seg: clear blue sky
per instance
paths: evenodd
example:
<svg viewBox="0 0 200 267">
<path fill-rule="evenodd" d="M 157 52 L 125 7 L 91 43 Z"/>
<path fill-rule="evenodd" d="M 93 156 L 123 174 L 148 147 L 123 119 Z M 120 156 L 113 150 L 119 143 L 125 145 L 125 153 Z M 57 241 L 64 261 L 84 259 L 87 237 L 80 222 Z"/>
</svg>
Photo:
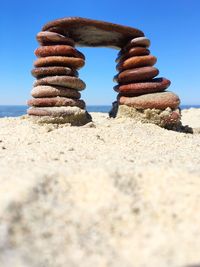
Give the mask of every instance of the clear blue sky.
<svg viewBox="0 0 200 267">
<path fill-rule="evenodd" d="M 200 104 L 200 8 L 200 0 L 129 0 L 120 1 L 108 0 L 94 1 L 96 0 L 72 1 L 60 0 L 54 1 L 48 0 L 36 0 L 32 1 L 18 0 L 1 0 L 0 19 L 0 53 L 1 57 L 0 68 L 0 75 L 1 79 L 0 86 L 0 104 L 25 104 L 30 95 L 32 84 L 34 80 L 30 73 L 35 57 L 33 51 L 38 45 L 35 39 L 36 34 L 46 22 L 58 18 L 70 16 L 78 16 L 108 21 L 138 28 L 144 31 L 145 35 L 151 39 L 152 44 L 150 48 L 153 55 L 157 56 L 158 60 L 156 65 L 160 72 L 160 76 L 168 78 L 173 82 L 170 89 L 179 95 L 183 104 Z M 79 49 L 86 55 L 86 65 L 80 72 L 80 77 L 86 82 L 87 86 L 86 90 L 82 94 L 82 98 L 89 104 L 110 104 L 116 99 L 116 94 L 112 89 L 114 85 L 112 78 L 116 73 L 114 60 L 116 59 L 117 50 L 105 48 L 83 48 Z"/>
</svg>

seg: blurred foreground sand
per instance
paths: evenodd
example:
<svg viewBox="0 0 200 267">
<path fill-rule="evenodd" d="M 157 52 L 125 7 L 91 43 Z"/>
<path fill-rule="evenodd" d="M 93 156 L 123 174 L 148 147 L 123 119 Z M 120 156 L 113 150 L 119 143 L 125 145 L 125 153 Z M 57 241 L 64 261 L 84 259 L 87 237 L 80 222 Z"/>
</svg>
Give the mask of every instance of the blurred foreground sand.
<svg viewBox="0 0 200 267">
<path fill-rule="evenodd" d="M 195 134 L 180 133 L 163 129 L 155 125 L 136 123 L 129 119 L 108 119 L 107 114 L 97 113 L 92 113 L 94 122 L 82 127 L 72 127 L 65 125 L 55 127 L 50 125 L 38 126 L 26 118 L 0 118 L 0 266 L 9 267 L 80 267 L 163 267 L 180 266 L 185 267 L 200 263 L 200 125 L 200 109 L 190 109 L 182 112 L 183 116 L 182 121 L 195 129 Z"/>
</svg>

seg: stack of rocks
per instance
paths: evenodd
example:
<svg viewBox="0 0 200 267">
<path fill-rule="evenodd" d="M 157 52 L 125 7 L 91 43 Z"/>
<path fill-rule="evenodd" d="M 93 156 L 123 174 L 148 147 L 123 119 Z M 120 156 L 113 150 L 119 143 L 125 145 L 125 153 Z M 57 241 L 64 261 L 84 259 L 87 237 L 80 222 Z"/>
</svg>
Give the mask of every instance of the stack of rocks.
<svg viewBox="0 0 200 267">
<path fill-rule="evenodd" d="M 159 70 L 153 66 L 157 60 L 155 56 L 150 55 L 150 51 L 148 48 L 150 45 L 150 40 L 145 37 L 140 37 L 130 40 L 128 43 L 123 49 L 121 49 L 116 60 L 117 64 L 117 69 L 119 72 L 113 79 L 119 84 L 113 88 L 118 92 L 117 102 L 115 110 L 118 117 L 123 116 L 129 116 L 144 122 L 152 122 L 166 128 L 170 128 L 179 123 L 180 119 L 180 113 L 178 107 L 180 103 L 178 96 L 173 93 L 164 91 L 170 86 L 170 81 L 164 78 L 154 78 L 159 74 Z"/>
<path fill-rule="evenodd" d="M 73 125 L 81 125 L 86 123 L 92 119 L 85 109 L 85 102 L 79 98 L 81 97 L 80 91 L 85 89 L 86 85 L 82 80 L 78 78 L 78 74 L 77 70 L 84 66 L 85 62 L 85 57 L 81 52 L 74 48 L 75 42 L 64 33 L 56 32 L 52 28 L 52 31 L 43 31 L 38 33 L 36 38 L 41 46 L 35 50 L 35 54 L 38 58 L 34 63 L 35 68 L 32 71 L 32 75 L 37 79 L 34 84 L 32 92 L 33 99 L 29 100 L 28 105 L 32 107 L 28 109 L 28 114 L 33 116 L 41 122 L 70 123 Z"/>
</svg>

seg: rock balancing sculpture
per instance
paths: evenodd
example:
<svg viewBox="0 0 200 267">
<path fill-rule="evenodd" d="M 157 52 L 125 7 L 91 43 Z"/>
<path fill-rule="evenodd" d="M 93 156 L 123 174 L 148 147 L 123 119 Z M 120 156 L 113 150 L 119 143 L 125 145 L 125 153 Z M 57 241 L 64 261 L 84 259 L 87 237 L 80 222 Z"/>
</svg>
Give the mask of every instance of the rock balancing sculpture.
<svg viewBox="0 0 200 267">
<path fill-rule="evenodd" d="M 36 79 L 31 93 L 33 98 L 27 102 L 30 107 L 28 110 L 28 114 L 43 122 L 70 123 L 73 125 L 82 125 L 92 120 L 91 117 L 86 110 L 85 103 L 81 98 L 81 91 L 85 89 L 86 85 L 79 77 L 78 70 L 85 65 L 85 56 L 74 47 L 76 46 L 99 47 L 108 47 L 120 50 L 116 60 L 118 74 L 113 78 L 117 85 L 113 88 L 118 93 L 117 98 L 109 115 L 116 117 L 128 116 L 144 122 L 152 122 L 161 126 L 169 128 L 174 126 L 180 123 L 180 113 L 178 107 L 180 103 L 178 96 L 171 92 L 165 91 L 170 85 L 170 81 L 165 78 L 154 78 L 159 74 L 159 70 L 154 66 L 157 60 L 155 56 L 151 55 L 149 50 L 150 40 L 144 36 L 143 32 L 135 28 L 94 20 L 76 17 L 69 17 L 48 22 L 37 35 L 36 37 L 40 47 L 35 50 L 35 54 L 38 58 L 34 63 L 34 68 L 31 73 Z"/>
</svg>

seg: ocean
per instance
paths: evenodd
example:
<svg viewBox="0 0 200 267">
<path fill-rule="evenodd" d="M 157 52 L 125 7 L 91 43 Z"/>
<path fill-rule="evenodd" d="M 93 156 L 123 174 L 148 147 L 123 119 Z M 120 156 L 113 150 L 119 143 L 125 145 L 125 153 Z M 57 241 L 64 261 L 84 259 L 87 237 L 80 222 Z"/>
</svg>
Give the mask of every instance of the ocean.
<svg viewBox="0 0 200 267">
<path fill-rule="evenodd" d="M 0 105 L 0 118 L 7 117 L 16 117 L 21 116 L 25 114 L 28 107 L 24 105 L 18 106 L 20 105 Z M 87 111 L 90 112 L 98 112 L 107 113 L 110 111 L 111 107 L 112 106 L 106 105 L 88 105 L 87 107 Z M 200 108 L 200 105 L 183 105 L 182 104 L 181 109 L 196 108 Z"/>
</svg>

